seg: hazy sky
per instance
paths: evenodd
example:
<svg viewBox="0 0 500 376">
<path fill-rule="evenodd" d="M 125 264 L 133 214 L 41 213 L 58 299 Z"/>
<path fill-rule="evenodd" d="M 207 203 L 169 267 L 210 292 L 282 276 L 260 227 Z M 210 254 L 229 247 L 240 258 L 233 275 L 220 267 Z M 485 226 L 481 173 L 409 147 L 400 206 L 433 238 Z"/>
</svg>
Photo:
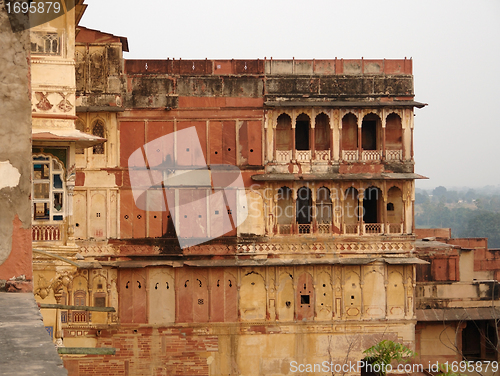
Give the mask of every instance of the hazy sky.
<svg viewBox="0 0 500 376">
<path fill-rule="evenodd" d="M 415 172 L 427 176 L 429 180 L 418 182 L 416 187 L 500 185 L 500 94 L 497 90 L 500 86 L 500 0 L 463 1 L 459 0 L 381 1 L 372 0 L 328 1 L 263 0 L 241 1 L 200 0 L 182 1 L 156 0 L 87 0 L 88 8 L 82 20 L 81 25 L 128 38 L 130 53 L 123 54 L 126 59 L 207 58 L 211 59 L 276 58 L 330 59 L 335 58 L 413 58 L 416 101 L 428 103 L 427 108 L 415 110 Z"/>
</svg>

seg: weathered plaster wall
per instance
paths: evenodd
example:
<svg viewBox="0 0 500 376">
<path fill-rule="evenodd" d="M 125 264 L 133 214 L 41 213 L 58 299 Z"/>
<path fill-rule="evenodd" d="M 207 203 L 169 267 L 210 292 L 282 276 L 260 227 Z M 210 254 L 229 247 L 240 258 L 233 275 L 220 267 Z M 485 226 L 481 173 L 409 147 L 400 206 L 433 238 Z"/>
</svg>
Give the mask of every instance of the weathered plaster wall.
<svg viewBox="0 0 500 376">
<path fill-rule="evenodd" d="M 31 284 L 32 275 L 31 254 L 30 182 L 31 160 L 31 114 L 29 64 L 29 31 L 13 32 L 4 5 L 4 1 L 0 1 L 0 74 L 0 145 L 0 172 L 1 176 L 0 189 L 0 253 L 0 280 L 7 280 L 15 277 L 20 280 L 16 283 L 10 283 L 10 289 L 32 289 Z M 25 280 L 31 281 L 26 285 Z"/>
</svg>

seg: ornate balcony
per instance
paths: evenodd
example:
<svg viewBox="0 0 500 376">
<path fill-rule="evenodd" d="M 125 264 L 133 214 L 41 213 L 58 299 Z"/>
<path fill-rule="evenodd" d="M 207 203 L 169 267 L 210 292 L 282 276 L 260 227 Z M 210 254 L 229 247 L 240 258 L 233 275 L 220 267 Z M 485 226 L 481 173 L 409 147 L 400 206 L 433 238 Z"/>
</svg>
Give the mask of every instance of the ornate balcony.
<svg viewBox="0 0 500 376">
<path fill-rule="evenodd" d="M 382 154 L 383 154 L 382 150 L 363 150 L 361 153 L 361 161 L 378 161 L 382 160 Z M 342 150 L 342 158 L 344 161 L 351 162 L 359 160 L 359 150 Z M 385 159 L 391 161 L 397 161 L 402 160 L 403 156 L 402 150 L 386 150 Z"/>
<path fill-rule="evenodd" d="M 384 232 L 384 224 L 380 223 L 364 223 L 363 226 L 363 234 L 366 235 L 374 235 L 383 234 Z"/>
<path fill-rule="evenodd" d="M 278 162 L 290 162 L 292 158 L 292 151 L 290 150 L 277 150 L 276 153 L 276 158 Z"/>
<path fill-rule="evenodd" d="M 318 150 L 320 151 L 315 151 L 315 160 L 318 161 L 329 161 L 330 159 L 330 151 L 328 150 Z"/>
<path fill-rule="evenodd" d="M 281 225 L 280 224 L 276 227 L 278 227 L 278 234 L 281 235 L 288 235 L 292 234 L 292 226 L 291 224 Z"/>
<path fill-rule="evenodd" d="M 344 235 L 358 235 L 360 234 L 359 229 L 359 225 L 357 224 L 344 224 L 343 229 Z"/>
<path fill-rule="evenodd" d="M 298 224 L 298 233 L 301 234 L 308 234 L 312 233 L 312 228 L 311 224 Z"/>
<path fill-rule="evenodd" d="M 311 159 L 311 150 L 297 150 L 296 153 L 296 160 L 299 162 L 309 162 Z"/>
<path fill-rule="evenodd" d="M 382 151 L 380 150 L 365 150 L 363 151 L 362 152 L 362 160 L 365 161 L 377 161 L 381 160 L 382 156 Z"/>
<path fill-rule="evenodd" d="M 58 241 L 62 240 L 63 229 L 63 225 L 32 225 L 32 241 Z"/>
<path fill-rule="evenodd" d="M 342 159 L 345 161 L 356 161 L 359 159 L 358 154 L 358 150 L 342 150 Z"/>
<path fill-rule="evenodd" d="M 386 160 L 402 160 L 403 156 L 402 150 L 386 150 Z"/>
<path fill-rule="evenodd" d="M 393 223 L 389 223 L 386 227 L 387 233 L 392 234 L 402 234 L 403 232 L 403 224 L 401 223 L 396 223 L 398 224 Z"/>
</svg>

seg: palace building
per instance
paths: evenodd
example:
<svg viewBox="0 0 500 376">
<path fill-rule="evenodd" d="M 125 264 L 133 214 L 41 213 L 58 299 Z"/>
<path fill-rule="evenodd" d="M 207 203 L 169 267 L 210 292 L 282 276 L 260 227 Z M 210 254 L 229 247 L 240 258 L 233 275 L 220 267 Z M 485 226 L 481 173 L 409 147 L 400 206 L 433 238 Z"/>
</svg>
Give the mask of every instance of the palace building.
<svg viewBox="0 0 500 376">
<path fill-rule="evenodd" d="M 59 348 L 69 375 L 289 375 L 290 363 L 353 362 L 363 359 L 363 350 L 385 338 L 415 347 L 415 265 L 420 263 L 415 248 L 414 197 L 415 180 L 413 147 L 414 109 L 426 106 L 414 99 L 412 60 L 343 60 L 125 60 L 122 53 L 128 50 L 128 39 L 77 25 L 86 7 L 81 0 L 62 17 L 31 29 L 33 142 L 32 217 L 33 225 L 34 291 L 48 329 Z"/>
</svg>

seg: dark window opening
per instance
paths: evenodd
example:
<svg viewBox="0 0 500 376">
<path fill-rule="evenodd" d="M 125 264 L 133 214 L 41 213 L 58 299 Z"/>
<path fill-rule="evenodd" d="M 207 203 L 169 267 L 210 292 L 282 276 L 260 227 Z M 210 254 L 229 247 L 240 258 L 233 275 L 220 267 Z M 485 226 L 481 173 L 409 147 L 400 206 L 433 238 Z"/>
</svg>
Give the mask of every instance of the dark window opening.
<svg viewBox="0 0 500 376">
<path fill-rule="evenodd" d="M 392 203 L 388 203 L 387 206 L 387 211 L 392 211 L 396 210 L 394 208 L 394 204 Z"/>
<path fill-rule="evenodd" d="M 301 304 L 304 304 L 309 305 L 310 303 L 310 295 L 301 295 Z"/>
<path fill-rule="evenodd" d="M 105 132 L 104 125 L 101 121 L 97 121 L 93 128 L 92 133 L 95 137 L 96 136 L 103 138 L 105 137 Z M 104 154 L 104 144 L 100 143 L 102 144 L 98 144 L 93 147 L 93 154 Z"/>
<path fill-rule="evenodd" d="M 364 194 L 363 205 L 363 213 L 364 211 L 363 220 L 366 223 L 378 223 L 378 207 L 379 189 L 371 187 L 365 190 Z"/>
<path fill-rule="evenodd" d="M 306 188 L 307 187 L 303 187 L 298 190 L 297 194 L 296 209 L 297 209 L 296 214 L 296 219 L 298 224 L 310 224 L 312 220 L 312 197 L 310 189 Z"/>
<path fill-rule="evenodd" d="M 377 150 L 377 122 L 373 120 L 363 120 L 362 125 L 362 146 L 363 150 Z"/>
<path fill-rule="evenodd" d="M 498 335 L 493 321 L 481 320 L 476 321 L 467 321 L 466 327 L 462 330 L 462 352 L 464 359 L 468 361 L 487 360 L 497 360 L 497 353 Z"/>
<path fill-rule="evenodd" d="M 295 131 L 295 150 L 310 150 L 309 135 L 309 120 L 301 120 L 307 116 L 300 115 L 297 120 Z"/>
</svg>

